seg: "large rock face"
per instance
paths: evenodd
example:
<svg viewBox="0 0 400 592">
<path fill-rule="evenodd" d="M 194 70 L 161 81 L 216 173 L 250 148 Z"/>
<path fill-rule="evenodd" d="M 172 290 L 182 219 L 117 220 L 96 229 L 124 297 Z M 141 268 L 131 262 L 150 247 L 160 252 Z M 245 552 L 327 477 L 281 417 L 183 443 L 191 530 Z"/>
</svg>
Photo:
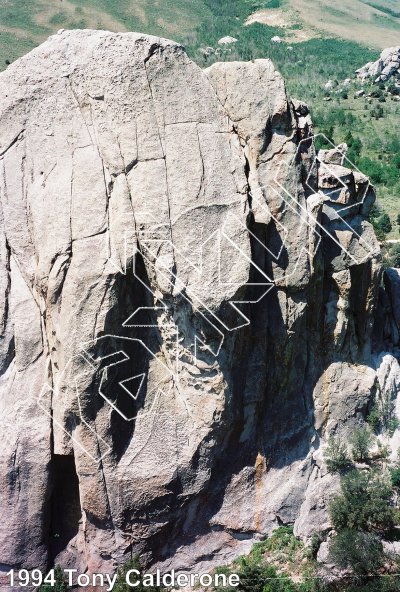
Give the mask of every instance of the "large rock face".
<svg viewBox="0 0 400 592">
<path fill-rule="evenodd" d="M 379 59 L 375 62 L 369 62 L 361 68 L 356 71 L 358 77 L 363 81 L 371 77 L 377 82 L 381 81 L 385 82 L 400 71 L 400 46 L 390 47 L 383 50 Z"/>
<path fill-rule="evenodd" d="M 306 538 L 327 524 L 326 499 L 337 484 L 323 467 L 321 448 L 329 433 L 344 433 L 363 420 L 376 390 L 376 365 L 371 355 L 371 335 L 381 271 L 379 248 L 367 216 L 375 196 L 367 178 L 326 153 L 316 160 L 309 111 L 304 103 L 288 99 L 283 80 L 270 60 L 216 64 L 204 72 L 191 62 L 180 44 L 148 36 L 88 31 L 61 32 L 1 73 L 0 105 L 0 295 L 1 301 L 0 456 L 0 565 L 46 568 L 52 561 L 88 571 L 110 571 L 137 551 L 147 564 L 167 569 L 209 568 L 240 554 L 280 524 L 294 524 L 298 534 Z"/>
</svg>

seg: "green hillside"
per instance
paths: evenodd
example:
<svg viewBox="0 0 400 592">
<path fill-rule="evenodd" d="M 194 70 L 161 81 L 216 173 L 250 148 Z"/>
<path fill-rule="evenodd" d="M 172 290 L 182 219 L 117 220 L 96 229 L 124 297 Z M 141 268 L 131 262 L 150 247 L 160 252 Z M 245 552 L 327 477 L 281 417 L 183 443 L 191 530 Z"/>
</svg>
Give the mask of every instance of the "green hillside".
<svg viewBox="0 0 400 592">
<path fill-rule="evenodd" d="M 226 34 L 247 28 L 244 23 L 257 21 L 264 26 L 279 26 L 286 41 L 299 42 L 317 37 L 336 36 L 379 49 L 398 42 L 400 31 L 400 8 L 397 0 L 342 0 L 340 7 L 332 0 L 128 0 L 0 0 L 0 68 L 5 68 L 5 60 L 12 61 L 28 51 L 60 28 L 101 28 L 117 31 L 134 30 L 184 41 L 197 39 L 205 43 L 202 33 L 211 31 Z M 221 14 L 226 20 L 225 24 L 221 22 Z"/>
</svg>

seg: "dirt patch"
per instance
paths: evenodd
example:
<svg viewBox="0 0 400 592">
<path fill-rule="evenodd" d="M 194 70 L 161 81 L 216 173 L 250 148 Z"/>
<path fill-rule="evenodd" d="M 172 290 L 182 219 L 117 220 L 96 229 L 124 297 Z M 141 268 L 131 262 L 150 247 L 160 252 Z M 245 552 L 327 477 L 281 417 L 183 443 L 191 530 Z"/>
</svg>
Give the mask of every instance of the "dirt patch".
<svg viewBox="0 0 400 592">
<path fill-rule="evenodd" d="M 250 25 L 256 22 L 270 26 L 285 27 L 290 26 L 290 22 L 284 16 L 283 11 L 270 10 L 264 9 L 266 10 L 261 10 L 254 13 L 248 17 L 244 24 L 245 26 Z"/>
<path fill-rule="evenodd" d="M 286 29 L 284 37 L 285 41 L 295 43 L 307 41 L 312 38 L 318 36 L 316 32 L 308 28 L 302 26 L 298 29 L 291 29 L 292 26 L 299 23 L 299 19 L 292 11 L 272 10 L 265 9 L 256 12 L 249 16 L 243 25 L 247 26 L 257 22 L 269 26 L 279 27 L 285 29 Z"/>
</svg>

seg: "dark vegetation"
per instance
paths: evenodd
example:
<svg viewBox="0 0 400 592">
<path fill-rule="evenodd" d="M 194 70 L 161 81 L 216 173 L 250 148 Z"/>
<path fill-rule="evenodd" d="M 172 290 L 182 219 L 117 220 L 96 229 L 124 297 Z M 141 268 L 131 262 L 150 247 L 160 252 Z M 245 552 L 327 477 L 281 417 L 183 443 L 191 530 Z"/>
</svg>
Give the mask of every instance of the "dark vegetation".
<svg viewBox="0 0 400 592">
<path fill-rule="evenodd" d="M 117 570 L 117 580 L 115 585 L 113 589 L 114 592 L 130 592 L 134 589 L 140 592 L 161 592 L 162 590 L 166 590 L 166 588 L 155 586 L 144 586 L 142 582 L 143 573 L 143 569 L 138 555 L 136 555 Z M 141 582 L 133 588 L 127 584 L 126 581 L 126 575 L 128 571 L 134 569 L 136 569 L 141 574 L 136 578 Z"/>
<path fill-rule="evenodd" d="M 64 574 L 59 564 L 58 563 L 54 569 L 54 579 L 47 577 L 48 580 L 53 579 L 52 582 L 45 583 L 40 586 L 39 592 L 70 592 L 70 589 L 67 585 L 64 578 Z"/>
<path fill-rule="evenodd" d="M 383 465 L 378 465 L 375 457 L 365 448 L 373 444 L 373 437 L 368 426 L 354 431 L 352 457 L 362 457 L 370 466 L 370 470 L 352 468 L 346 445 L 338 438 L 330 438 L 325 458 L 335 463 L 326 465 L 330 471 L 342 473 L 340 491 L 331 498 L 329 510 L 333 530 L 327 538 L 327 532 L 315 532 L 308 547 L 296 538 L 291 527 L 280 527 L 265 541 L 255 544 L 250 554 L 235 561 L 232 565 L 216 569 L 220 573 L 237 573 L 240 577 L 240 585 L 237 589 L 244 592 L 343 592 L 363 591 L 370 592 L 400 591 L 399 560 L 384 549 L 382 539 L 391 541 L 400 539 L 400 511 L 392 501 L 400 484 L 400 466 L 392 467 L 387 471 Z M 320 546 L 323 541 L 329 541 L 328 561 L 344 571 L 342 578 L 329 582 L 321 573 L 317 558 Z M 383 453 L 382 458 L 387 459 Z"/>
</svg>

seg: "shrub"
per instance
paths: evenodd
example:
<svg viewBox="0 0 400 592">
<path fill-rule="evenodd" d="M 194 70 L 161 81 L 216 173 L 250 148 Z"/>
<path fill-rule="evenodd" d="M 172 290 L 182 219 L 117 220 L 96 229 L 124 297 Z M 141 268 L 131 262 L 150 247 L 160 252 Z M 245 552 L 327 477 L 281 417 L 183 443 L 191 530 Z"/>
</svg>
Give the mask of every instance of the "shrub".
<svg viewBox="0 0 400 592">
<path fill-rule="evenodd" d="M 321 132 L 324 136 L 319 135 L 316 139 L 315 142 L 315 148 L 317 151 L 321 149 L 331 149 L 333 148 L 332 144 L 334 144 L 333 140 L 333 136 L 334 130 L 332 125 L 330 128 L 326 129 L 322 129 Z"/>
<path fill-rule="evenodd" d="M 71 589 L 67 585 L 64 580 L 64 574 L 59 564 L 58 563 L 54 569 L 54 575 L 55 585 L 53 586 L 49 583 L 42 584 L 39 589 L 39 592 L 67 592 Z"/>
<path fill-rule="evenodd" d="M 164 589 L 163 587 L 153 586 L 144 586 L 142 583 L 143 569 L 138 555 L 136 554 L 133 558 L 129 560 L 122 566 L 117 570 L 117 580 L 115 585 L 113 589 L 114 592 L 131 592 L 133 588 L 126 583 L 126 575 L 129 570 L 136 569 L 140 575 L 136 577 L 141 582 L 133 589 L 139 592 L 159 592 Z"/>
<path fill-rule="evenodd" d="M 346 444 L 341 441 L 340 438 L 331 437 L 328 442 L 328 445 L 324 453 L 324 459 L 326 463 L 328 471 L 331 473 L 341 473 L 348 469 L 351 463 L 349 458 Z"/>
<path fill-rule="evenodd" d="M 390 246 L 389 257 L 390 266 L 396 268 L 400 267 L 400 243 L 396 243 Z"/>
<path fill-rule="evenodd" d="M 217 573 L 224 573 L 228 576 L 231 573 L 235 573 L 239 576 L 240 582 L 239 587 L 231 587 L 225 588 L 219 587 L 215 589 L 227 592 L 311 592 L 312 588 L 312 584 L 308 582 L 304 584 L 296 584 L 284 573 L 277 574 L 277 568 L 266 560 L 265 553 L 269 551 L 280 551 L 283 549 L 287 552 L 293 545 L 294 540 L 298 546 L 303 544 L 293 535 L 293 529 L 288 527 L 279 527 L 270 538 L 263 542 L 254 544 L 250 554 L 246 556 L 242 556 L 235 560 L 232 567 L 223 566 L 216 569 Z"/>
<path fill-rule="evenodd" d="M 355 138 L 353 142 L 352 150 L 359 156 L 363 147 L 363 145 L 360 139 L 359 138 Z"/>
<path fill-rule="evenodd" d="M 322 540 L 320 534 L 316 532 L 314 532 L 312 536 L 310 546 L 308 552 L 308 556 L 311 558 L 316 559 Z"/>
<path fill-rule="evenodd" d="M 393 487 L 400 487 L 400 469 L 399 467 L 397 468 L 389 468 L 389 470 L 391 478 L 391 482 Z"/>
<path fill-rule="evenodd" d="M 352 445 L 352 456 L 354 460 L 361 461 L 366 460 L 368 457 L 369 448 L 373 445 L 374 437 L 368 425 L 364 425 L 355 429 L 352 435 L 349 440 Z"/>
<path fill-rule="evenodd" d="M 385 460 L 387 460 L 389 456 L 389 446 L 388 444 L 384 445 L 382 443 L 378 438 L 377 442 L 378 448 L 378 453 L 379 457 Z"/>
<path fill-rule="evenodd" d="M 376 432 L 378 431 L 381 424 L 381 416 L 377 404 L 375 403 L 370 412 L 366 420 L 373 430 Z"/>
<path fill-rule="evenodd" d="M 336 564 L 339 568 L 344 569 L 351 568 L 354 573 L 358 575 L 367 575 L 376 573 L 378 569 L 382 567 L 385 559 L 382 543 L 378 537 L 371 533 L 359 532 L 349 529 L 345 529 L 336 535 L 332 540 L 329 547 L 329 560 Z"/>
<path fill-rule="evenodd" d="M 389 393 L 387 393 L 382 396 L 377 398 L 367 419 L 367 421 L 372 428 L 377 431 L 381 425 L 392 435 L 399 425 L 399 422 L 397 418 L 393 416 L 393 410 L 394 406 Z M 389 250 L 389 254 L 387 262 L 390 266 L 397 267 L 397 263 L 400 262 L 400 244 L 394 244 Z"/>
<path fill-rule="evenodd" d="M 370 111 L 370 113 L 371 117 L 375 117 L 375 119 L 378 119 L 383 117 L 384 116 L 384 112 L 382 107 L 381 105 L 377 105 L 375 108 Z"/>
<path fill-rule="evenodd" d="M 388 425 L 388 431 L 391 438 L 400 424 L 400 422 L 397 417 L 393 417 L 389 420 Z"/>
<path fill-rule="evenodd" d="M 355 530 L 373 531 L 377 530 L 390 532 L 399 521 L 399 511 L 389 505 L 393 492 L 391 482 L 384 477 L 373 472 L 354 470 L 341 479 L 341 492 L 334 497 L 330 503 L 329 510 L 331 520 L 336 530 L 341 531 L 346 529 Z"/>
<path fill-rule="evenodd" d="M 346 133 L 344 140 L 344 141 L 348 146 L 350 149 L 353 145 L 354 139 L 350 130 Z"/>
<path fill-rule="evenodd" d="M 387 102 L 386 101 L 386 99 L 383 95 L 379 97 L 378 101 L 381 103 Z"/>
<path fill-rule="evenodd" d="M 374 229 L 375 234 L 378 241 L 381 242 L 381 243 L 386 241 L 386 235 L 380 228 L 376 227 L 376 223 L 375 225 L 372 219 L 371 221 L 372 225 Z"/>
<path fill-rule="evenodd" d="M 380 228 L 383 232 L 388 233 L 392 230 L 392 226 L 389 215 L 385 212 L 379 219 L 377 223 L 378 228 Z"/>
<path fill-rule="evenodd" d="M 381 211 L 375 202 L 372 206 L 370 214 L 370 217 L 376 218 L 377 217 L 381 214 Z"/>
</svg>

